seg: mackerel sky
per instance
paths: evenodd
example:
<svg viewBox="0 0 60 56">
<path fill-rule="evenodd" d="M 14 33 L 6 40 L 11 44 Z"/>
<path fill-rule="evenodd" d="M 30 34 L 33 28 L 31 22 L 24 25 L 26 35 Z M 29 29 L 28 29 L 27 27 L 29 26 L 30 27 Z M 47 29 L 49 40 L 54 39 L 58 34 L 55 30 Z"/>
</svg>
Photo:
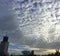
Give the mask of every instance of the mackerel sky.
<svg viewBox="0 0 60 56">
<path fill-rule="evenodd" d="M 2 38 L 6 33 L 9 37 L 9 42 L 14 44 L 21 45 L 27 45 L 32 47 L 47 48 L 60 48 L 60 0 L 0 0 L 0 37 L 1 35 L 0 39 L 2 39 Z"/>
</svg>

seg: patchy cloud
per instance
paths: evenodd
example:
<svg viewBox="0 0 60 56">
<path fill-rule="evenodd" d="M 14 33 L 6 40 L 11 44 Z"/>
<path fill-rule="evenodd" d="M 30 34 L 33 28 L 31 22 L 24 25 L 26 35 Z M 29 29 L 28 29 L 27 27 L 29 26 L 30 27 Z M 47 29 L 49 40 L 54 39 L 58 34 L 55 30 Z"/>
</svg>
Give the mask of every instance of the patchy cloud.
<svg viewBox="0 0 60 56">
<path fill-rule="evenodd" d="M 51 43 L 51 47 L 53 47 L 52 43 L 54 42 L 58 42 L 60 38 L 59 39 L 60 34 L 59 29 L 60 31 L 59 26 L 60 28 L 60 18 L 59 20 L 60 16 L 60 0 L 52 0 L 54 1 L 50 0 L 3 0 L 5 1 L 1 0 L 0 5 L 1 3 L 0 7 L 1 11 L 0 9 L 1 14 L 0 12 L 0 19 L 1 17 L 0 22 L 0 31 L 4 34 L 6 33 L 4 33 L 5 31 L 8 32 L 9 37 L 10 35 L 10 40 L 8 40 L 16 44 L 21 44 L 25 45 L 23 44 L 28 45 L 34 47 L 43 47 L 41 48 L 49 47 L 49 43 Z M 12 15 L 10 17 L 10 14 L 14 14 Z"/>
</svg>

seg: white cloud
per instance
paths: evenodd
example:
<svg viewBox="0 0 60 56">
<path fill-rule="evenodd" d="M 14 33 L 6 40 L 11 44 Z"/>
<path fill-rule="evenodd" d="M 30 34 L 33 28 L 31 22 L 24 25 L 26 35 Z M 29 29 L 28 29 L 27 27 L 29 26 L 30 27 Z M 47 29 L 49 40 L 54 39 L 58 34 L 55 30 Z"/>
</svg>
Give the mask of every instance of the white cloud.
<svg viewBox="0 0 60 56">
<path fill-rule="evenodd" d="M 0 29 L 4 29 L 4 30 L 9 31 L 10 31 L 12 28 L 14 32 L 12 32 L 8 33 L 11 38 L 10 37 L 10 42 L 11 40 L 14 44 L 14 42 L 18 44 L 24 44 L 31 45 L 31 40 L 33 42 L 37 41 L 37 43 L 36 44 L 34 43 L 32 43 L 32 46 L 37 46 L 37 44 L 39 44 L 41 40 L 42 40 L 42 44 L 44 44 L 44 42 L 48 42 L 48 43 L 56 41 L 58 41 L 59 35 L 59 33 L 55 33 L 59 31 L 60 31 L 59 27 L 60 28 L 59 24 L 60 26 L 60 18 L 59 20 L 60 16 L 59 14 L 60 14 L 59 8 L 60 10 L 60 2 L 59 4 L 60 0 L 52 0 L 54 1 L 50 0 L 32 0 L 34 1 L 30 0 L 13 0 L 12 2 L 12 6 L 10 3 L 7 5 L 10 5 L 10 7 L 5 4 L 6 0 L 3 2 L 4 4 L 0 6 L 3 7 L 2 9 L 5 7 L 8 7 L 8 11 L 9 10 L 13 11 L 13 15 L 14 14 L 16 18 L 12 20 L 11 18 L 12 22 L 11 26 L 9 22 L 11 22 L 9 18 L 8 23 L 8 25 L 9 27 L 6 26 L 5 28 L 3 27 L 0 27 Z M 4 21 L 2 20 L 0 18 L 1 23 L 3 22 L 1 21 L 3 21 L 4 24 L 0 24 L 2 25 L 1 26 L 5 25 L 4 26 L 6 25 L 6 22 Z M 39 39 L 40 41 L 38 43 L 38 41 Z M 4 10 L 0 10 L 2 11 Z M 6 10 L 7 12 L 7 9 Z M 13 40 L 15 41 L 12 41 Z M 16 41 L 18 42 L 15 42 Z"/>
</svg>

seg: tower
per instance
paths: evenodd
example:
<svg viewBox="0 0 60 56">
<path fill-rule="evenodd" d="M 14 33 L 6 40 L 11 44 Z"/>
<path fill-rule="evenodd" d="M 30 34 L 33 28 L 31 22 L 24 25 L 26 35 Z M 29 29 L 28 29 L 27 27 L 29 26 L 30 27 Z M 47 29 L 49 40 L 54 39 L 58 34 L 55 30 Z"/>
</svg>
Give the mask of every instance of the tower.
<svg viewBox="0 0 60 56">
<path fill-rule="evenodd" d="M 32 56 L 34 55 L 34 50 L 32 50 L 31 53 Z"/>
<path fill-rule="evenodd" d="M 8 47 L 9 43 L 8 40 L 8 36 L 4 36 L 3 39 L 3 41 L 1 41 L 0 46 L 0 56 L 8 56 Z"/>
</svg>

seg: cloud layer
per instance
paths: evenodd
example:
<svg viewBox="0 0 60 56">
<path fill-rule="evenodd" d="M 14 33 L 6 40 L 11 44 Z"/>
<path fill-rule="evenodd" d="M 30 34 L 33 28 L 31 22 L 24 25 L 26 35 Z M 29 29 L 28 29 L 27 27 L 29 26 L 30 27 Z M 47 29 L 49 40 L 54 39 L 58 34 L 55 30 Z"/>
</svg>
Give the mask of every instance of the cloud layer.
<svg viewBox="0 0 60 56">
<path fill-rule="evenodd" d="M 47 48 L 45 47 L 49 48 L 47 47 L 51 48 L 50 47 L 53 47 L 52 43 L 55 43 L 60 42 L 59 40 L 60 40 L 59 36 L 60 38 L 60 27 L 59 29 L 60 25 L 60 0 L 7 0 L 9 1 L 5 0 L 4 1 L 2 0 L 1 1 L 0 5 L 1 3 L 0 10 L 1 8 L 0 12 L 2 11 L 4 13 L 0 13 L 0 15 L 2 15 L 2 17 L 0 20 L 0 28 L 1 32 L 5 34 L 4 31 L 7 31 L 9 36 L 10 36 L 10 40 L 8 40 L 13 42 L 11 43 L 20 44 L 24 44 L 28 45 L 32 47 L 38 47 Z M 6 20 L 5 17 L 3 17 L 4 16 L 10 15 L 11 13 L 12 15 L 10 17 L 6 17 Z M 50 42 L 51 46 L 49 47 L 49 44 Z M 13 11 L 13 14 L 12 13 Z M 10 18 L 11 17 L 13 18 Z"/>
</svg>

